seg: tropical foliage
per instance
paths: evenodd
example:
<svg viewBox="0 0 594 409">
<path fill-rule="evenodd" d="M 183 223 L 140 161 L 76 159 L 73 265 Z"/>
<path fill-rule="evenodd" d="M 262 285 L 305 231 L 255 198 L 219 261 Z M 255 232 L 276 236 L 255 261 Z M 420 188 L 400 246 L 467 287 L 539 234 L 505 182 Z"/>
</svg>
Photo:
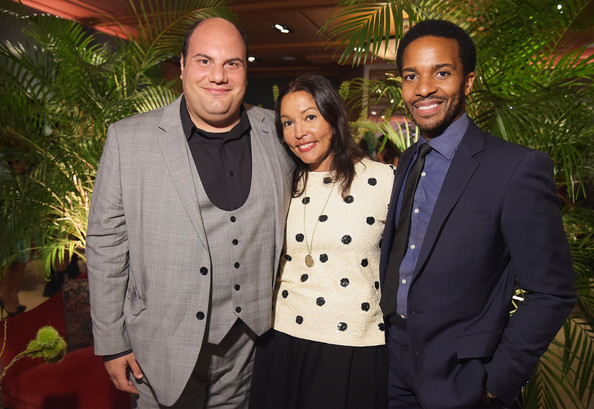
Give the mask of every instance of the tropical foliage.
<svg viewBox="0 0 594 409">
<path fill-rule="evenodd" d="M 46 261 L 47 271 L 56 258 L 63 259 L 65 251 L 74 252 L 84 259 L 85 233 L 91 192 L 107 129 L 110 124 L 124 117 L 158 107 L 174 100 L 179 93 L 172 82 L 164 82 L 161 65 L 180 54 L 185 30 L 194 20 L 214 15 L 230 15 L 223 0 L 191 0 L 145 1 L 141 7 L 131 0 L 127 3 L 137 20 L 125 25 L 114 19 L 111 24 L 121 35 L 111 37 L 88 29 L 76 22 L 45 14 L 36 14 L 12 1 L 3 1 L 0 19 L 23 33 L 18 41 L 3 41 L 0 45 L 0 81 L 3 96 L 0 100 L 0 153 L 4 170 L 1 174 L 0 264 L 7 264 L 34 239 L 32 244 Z M 24 166 L 27 171 L 15 172 L 17 165 Z"/>
<path fill-rule="evenodd" d="M 480 126 L 496 136 L 546 152 L 553 158 L 560 196 L 564 199 L 564 222 L 572 250 L 579 300 L 574 313 L 542 359 L 524 393 L 525 408 L 588 408 L 593 403 L 594 387 L 594 269 L 594 210 L 588 203 L 587 191 L 592 192 L 593 179 L 594 112 L 594 58 L 584 55 L 585 47 L 572 48 L 571 37 L 591 31 L 591 0 L 529 0 L 520 2 L 513 0 L 395 0 L 384 2 L 342 0 L 323 30 L 334 39 L 334 49 L 343 50 L 339 57 L 345 63 L 360 64 L 374 62 L 376 54 L 385 55 L 388 46 L 395 47 L 396 42 L 388 40 L 401 37 L 406 25 L 430 18 L 446 19 L 455 22 L 467 30 L 476 43 L 478 56 L 477 76 L 467 104 L 470 114 Z M 404 115 L 398 77 L 393 75 L 381 80 L 358 79 L 350 82 L 347 98 L 350 102 L 363 101 L 361 109 L 377 104 L 385 104 L 385 116 Z M 406 148 L 410 142 L 396 137 L 396 133 L 386 133 L 400 150 Z M 373 125 L 377 131 L 387 127 L 385 122 Z M 360 121 L 358 126 L 368 126 L 370 121 Z"/>
</svg>

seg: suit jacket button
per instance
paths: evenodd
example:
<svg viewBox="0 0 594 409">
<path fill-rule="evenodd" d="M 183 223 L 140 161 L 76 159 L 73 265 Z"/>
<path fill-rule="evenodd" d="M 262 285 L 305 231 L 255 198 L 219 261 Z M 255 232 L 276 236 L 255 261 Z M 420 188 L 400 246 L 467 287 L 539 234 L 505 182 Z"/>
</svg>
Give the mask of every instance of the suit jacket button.
<svg viewBox="0 0 594 409">
<path fill-rule="evenodd" d="M 199 320 L 203 320 L 205 318 L 205 314 L 201 311 L 199 311 L 196 315 L 197 319 Z"/>
<path fill-rule="evenodd" d="M 200 270 L 200 274 L 203 275 L 203 276 L 208 274 L 208 269 L 205 267 L 201 267 Z"/>
<path fill-rule="evenodd" d="M 235 309 L 237 313 L 240 313 L 242 311 L 241 307 L 236 307 L 236 309 Z"/>
<path fill-rule="evenodd" d="M 236 291 L 239 291 L 240 289 L 240 285 L 238 284 L 237 283 L 234 287 Z"/>
</svg>

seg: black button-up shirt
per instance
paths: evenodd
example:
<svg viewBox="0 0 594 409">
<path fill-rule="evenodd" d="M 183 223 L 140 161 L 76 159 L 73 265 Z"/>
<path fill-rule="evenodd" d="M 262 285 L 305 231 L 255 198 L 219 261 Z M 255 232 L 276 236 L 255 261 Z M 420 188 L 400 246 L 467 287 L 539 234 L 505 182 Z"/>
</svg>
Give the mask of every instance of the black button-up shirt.
<svg viewBox="0 0 594 409">
<path fill-rule="evenodd" d="M 197 128 L 193 123 L 187 109 L 185 98 L 183 96 L 180 107 L 180 113 L 183 129 L 199 175 L 208 197 L 212 203 L 220 209 L 228 211 L 238 209 L 246 202 L 250 192 L 252 169 L 251 140 L 250 132 L 251 128 L 245 107 L 241 106 L 240 117 L 240 122 L 228 132 L 217 133 L 207 132 Z"/>
</svg>

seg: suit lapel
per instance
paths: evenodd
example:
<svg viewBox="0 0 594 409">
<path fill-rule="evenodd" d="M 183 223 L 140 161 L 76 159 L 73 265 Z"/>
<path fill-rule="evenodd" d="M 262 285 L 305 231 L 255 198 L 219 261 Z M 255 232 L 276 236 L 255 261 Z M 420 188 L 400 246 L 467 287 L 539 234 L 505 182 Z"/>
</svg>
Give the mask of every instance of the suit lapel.
<svg viewBox="0 0 594 409">
<path fill-rule="evenodd" d="M 273 167 L 272 162 L 280 160 L 275 151 L 269 143 L 276 138 L 274 128 L 274 124 L 266 120 L 262 115 L 258 115 L 257 110 L 251 109 L 251 106 L 245 104 L 252 131 L 251 136 L 252 146 L 252 150 L 260 152 L 260 156 L 264 158 L 263 162 L 267 179 L 265 185 L 272 190 L 276 221 L 275 238 L 276 248 L 282 248 L 284 239 L 284 225 L 280 221 L 284 220 L 283 196 L 283 192 L 279 191 L 280 185 L 276 183 L 272 175 L 277 174 L 281 166 Z M 274 266 L 276 271 L 277 265 Z"/>
<path fill-rule="evenodd" d="M 175 102 L 164 108 L 163 115 L 159 128 L 161 134 L 158 138 L 165 162 L 176 190 L 185 209 L 197 233 L 205 248 L 208 248 L 205 229 L 202 220 L 198 203 L 195 180 L 198 175 L 189 151 L 180 118 L 180 108 L 181 96 Z"/>
<path fill-rule="evenodd" d="M 472 156 L 484 149 L 484 141 L 481 130 L 471 121 L 467 130 L 453 159 L 437 200 L 424 238 L 422 247 L 415 267 L 414 278 L 423 267 L 436 241 L 444 223 L 450 213 L 460 198 L 469 182 L 479 165 L 479 162 Z"/>
</svg>

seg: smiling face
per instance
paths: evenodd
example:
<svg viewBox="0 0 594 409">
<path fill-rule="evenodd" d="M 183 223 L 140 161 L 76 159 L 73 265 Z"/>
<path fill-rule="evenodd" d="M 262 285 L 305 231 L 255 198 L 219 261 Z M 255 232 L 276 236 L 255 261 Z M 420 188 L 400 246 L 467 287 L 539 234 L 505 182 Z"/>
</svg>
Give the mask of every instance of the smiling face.
<svg viewBox="0 0 594 409">
<path fill-rule="evenodd" d="M 329 123 L 324 119 L 319 111 L 313 96 L 309 93 L 304 91 L 297 91 L 284 95 L 280 105 L 280 116 L 284 140 L 295 155 L 308 166 L 311 171 L 330 171 L 332 162 L 331 143 L 333 135 L 333 130 Z"/>
<path fill-rule="evenodd" d="M 453 122 L 465 112 L 465 97 L 471 91 L 475 75 L 470 73 L 464 77 L 462 62 L 459 55 L 458 43 L 453 39 L 430 36 L 426 36 L 417 39 L 410 43 L 404 51 L 402 62 L 402 92 L 404 101 L 408 111 L 421 131 L 423 137 L 427 140 L 438 136 Z"/>
<path fill-rule="evenodd" d="M 201 23 L 194 31 L 189 39 L 186 59 L 182 54 L 181 65 L 181 78 L 188 111 L 192 120 L 197 127 L 210 132 L 224 132 L 229 130 L 240 121 L 240 108 L 246 89 L 247 84 L 246 61 L 246 52 L 243 39 L 237 29 L 228 21 L 218 18 L 212 18 Z"/>
</svg>

